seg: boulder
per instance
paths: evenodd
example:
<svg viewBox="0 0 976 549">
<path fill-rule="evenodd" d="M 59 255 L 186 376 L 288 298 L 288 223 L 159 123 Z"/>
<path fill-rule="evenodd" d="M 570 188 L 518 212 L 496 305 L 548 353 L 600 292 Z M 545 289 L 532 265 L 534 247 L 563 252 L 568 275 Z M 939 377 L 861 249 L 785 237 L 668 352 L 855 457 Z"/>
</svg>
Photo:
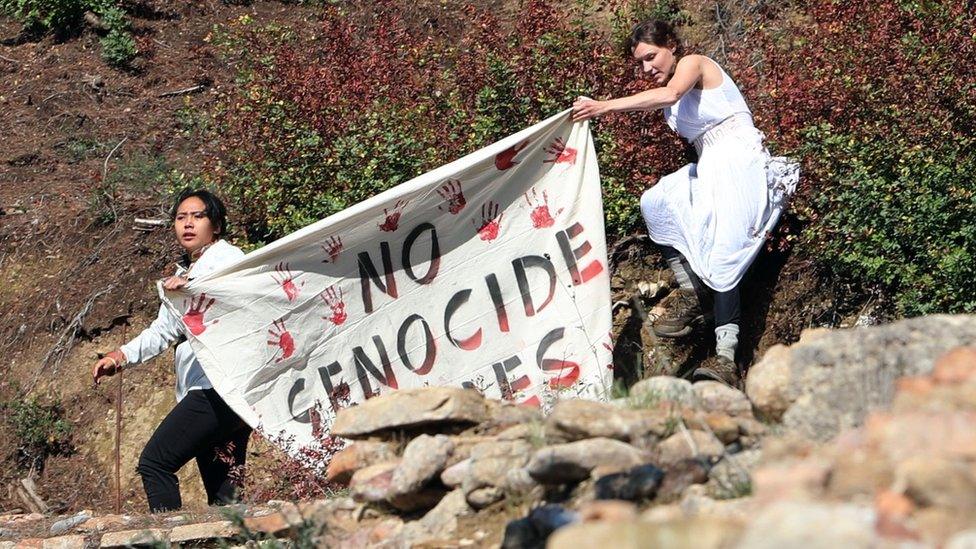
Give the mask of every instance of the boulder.
<svg viewBox="0 0 976 549">
<path fill-rule="evenodd" d="M 520 480 L 512 477 L 512 472 L 524 468 L 532 454 L 533 448 L 529 443 L 523 440 L 500 441 L 485 442 L 472 448 L 466 475 L 461 482 L 461 487 L 469 503 L 476 508 L 481 508 L 501 499 L 507 491 L 519 491 L 524 487 L 512 484 L 511 480 Z"/>
<path fill-rule="evenodd" d="M 632 405 L 637 408 L 648 407 L 667 406 L 690 408 L 696 405 L 696 397 L 692 385 L 689 381 L 680 378 L 669 376 L 654 376 L 637 382 L 630 388 L 629 399 Z"/>
<path fill-rule="evenodd" d="M 693 384 L 693 391 L 699 408 L 706 412 L 716 412 L 735 417 L 753 417 L 752 404 L 743 392 L 716 381 L 701 381 Z"/>
<path fill-rule="evenodd" d="M 888 325 L 839 330 L 815 330 L 804 332 L 799 341 L 790 347 L 775 345 L 749 372 L 746 382 L 746 392 L 760 414 L 773 419 L 781 419 L 786 428 L 814 440 L 828 440 L 844 429 L 860 425 L 870 411 L 889 405 L 893 398 L 896 379 L 903 376 L 927 374 L 932 371 L 934 360 L 948 350 L 976 341 L 976 315 L 934 315 L 903 320 Z"/>
<path fill-rule="evenodd" d="M 356 441 L 335 454 L 330 461 L 326 469 L 326 476 L 327 480 L 341 484 L 348 484 L 353 474 L 358 470 L 370 465 L 395 459 L 396 455 L 396 448 L 392 443 L 377 441 Z"/>
<path fill-rule="evenodd" d="M 423 434 L 410 441 L 407 445 L 392 477 L 392 488 L 398 494 L 406 494 L 416 491 L 440 474 L 444 469 L 455 446 L 449 437 L 442 435 L 431 436 Z"/>
<path fill-rule="evenodd" d="M 653 499 L 665 475 L 664 471 L 652 464 L 645 464 L 630 469 L 626 471 L 603 476 L 597 479 L 594 486 L 596 498 L 600 500 L 615 500 L 640 501 Z"/>
<path fill-rule="evenodd" d="M 537 481 L 544 484 L 555 484 L 579 482 L 589 477 L 592 471 L 599 466 L 606 473 L 625 470 L 649 461 L 646 453 L 624 442 L 606 438 L 593 438 L 574 442 L 546 447 L 536 451 L 527 467 L 529 474 Z"/>
<path fill-rule="evenodd" d="M 450 387 L 426 387 L 394 391 L 368 400 L 358 405 L 340 410 L 332 426 L 332 434 L 344 438 L 365 438 L 373 435 L 388 436 L 395 430 L 469 425 L 481 423 L 489 418 L 489 406 L 484 397 L 475 390 Z"/>
<path fill-rule="evenodd" d="M 599 437 L 609 438 L 624 441 L 639 440 L 649 432 L 664 433 L 666 419 L 659 415 L 651 414 L 644 410 L 635 410 L 617 407 L 610 404 L 580 399 L 558 401 L 547 419 L 548 429 L 567 441 Z"/>
<path fill-rule="evenodd" d="M 682 430 L 672 435 L 658 444 L 655 449 L 656 462 L 660 465 L 664 466 L 693 458 L 702 459 L 707 461 L 716 459 L 724 454 L 725 448 L 721 441 L 712 433 L 698 430 Z"/>
<path fill-rule="evenodd" d="M 753 549 L 777 549 L 785 547 L 833 548 L 837 547 L 852 548 L 871 548 L 880 546 L 880 541 L 875 534 L 876 515 L 872 507 L 850 504 L 831 504 L 812 502 L 784 502 L 775 503 L 759 511 L 747 528 L 739 545 Z"/>
</svg>

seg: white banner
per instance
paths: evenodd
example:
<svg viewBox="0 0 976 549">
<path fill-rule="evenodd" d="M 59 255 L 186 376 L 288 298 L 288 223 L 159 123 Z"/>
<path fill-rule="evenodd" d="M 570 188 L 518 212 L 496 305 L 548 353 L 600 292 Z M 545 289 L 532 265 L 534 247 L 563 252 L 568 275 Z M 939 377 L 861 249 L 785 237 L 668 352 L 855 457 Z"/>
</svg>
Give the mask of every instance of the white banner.
<svg viewBox="0 0 976 549">
<path fill-rule="evenodd" d="M 534 126 L 311 225 L 245 256 L 239 262 L 191 283 L 182 292 L 166 292 L 163 300 L 185 323 L 192 347 L 216 390 L 245 421 L 269 435 L 293 435 L 298 447 L 312 442 L 312 421 L 330 423 L 339 400 L 357 401 L 395 389 L 437 385 L 473 387 L 490 396 L 542 407 L 561 397 L 606 398 L 612 382 L 609 281 L 598 165 L 587 122 L 572 124 L 568 110 Z"/>
</svg>

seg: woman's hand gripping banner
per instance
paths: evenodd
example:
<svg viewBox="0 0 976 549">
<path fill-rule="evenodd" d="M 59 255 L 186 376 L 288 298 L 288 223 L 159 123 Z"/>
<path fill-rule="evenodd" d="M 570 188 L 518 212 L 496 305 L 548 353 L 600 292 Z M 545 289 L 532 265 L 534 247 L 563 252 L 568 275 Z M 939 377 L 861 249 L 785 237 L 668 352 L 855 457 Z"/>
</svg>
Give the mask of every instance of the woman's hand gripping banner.
<svg viewBox="0 0 976 549">
<path fill-rule="evenodd" d="M 588 123 L 572 123 L 568 110 L 527 129 L 304 228 L 245 256 L 237 263 L 191 283 L 182 291 L 165 293 L 164 302 L 183 319 L 192 347 L 216 390 L 247 423 L 278 439 L 293 436 L 298 447 L 313 441 L 312 423 L 329 425 L 338 407 L 396 389 L 436 385 L 469 387 L 492 397 L 545 408 L 560 397 L 606 399 L 612 380 L 610 293 L 599 172 Z"/>
</svg>

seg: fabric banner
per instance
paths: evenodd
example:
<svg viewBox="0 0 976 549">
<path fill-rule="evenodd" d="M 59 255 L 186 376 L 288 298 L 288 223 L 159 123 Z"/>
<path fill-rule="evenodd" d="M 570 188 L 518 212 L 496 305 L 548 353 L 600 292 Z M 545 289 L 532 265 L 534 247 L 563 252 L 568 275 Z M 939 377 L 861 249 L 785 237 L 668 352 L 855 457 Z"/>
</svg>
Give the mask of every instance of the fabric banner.
<svg viewBox="0 0 976 549">
<path fill-rule="evenodd" d="M 192 348 L 217 391 L 244 420 L 267 434 L 292 437 L 299 447 L 313 441 L 313 424 L 328 426 L 338 406 L 392 390 L 432 385 L 461 386 L 481 390 L 486 396 L 546 407 L 559 397 L 606 399 L 612 382 L 610 294 L 599 172 L 588 123 L 572 123 L 569 109 L 501 141 L 420 176 L 252 252 L 234 264 L 188 284 L 182 291 L 161 293 L 164 304 L 184 320 Z"/>
</svg>

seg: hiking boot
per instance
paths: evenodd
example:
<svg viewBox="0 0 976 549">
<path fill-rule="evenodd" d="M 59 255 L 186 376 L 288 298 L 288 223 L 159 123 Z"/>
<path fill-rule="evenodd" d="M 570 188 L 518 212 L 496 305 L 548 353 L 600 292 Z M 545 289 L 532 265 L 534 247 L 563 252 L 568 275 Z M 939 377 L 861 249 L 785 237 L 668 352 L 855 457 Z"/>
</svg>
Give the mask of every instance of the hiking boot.
<svg viewBox="0 0 976 549">
<path fill-rule="evenodd" d="M 737 366 L 735 362 L 722 355 L 717 355 L 709 358 L 702 363 L 693 373 L 692 380 L 697 381 L 710 380 L 717 381 L 736 389 L 740 389 L 741 382 Z"/>
<path fill-rule="evenodd" d="M 691 332 L 693 324 L 704 322 L 704 316 L 698 299 L 694 290 L 678 289 L 669 300 L 666 312 L 652 323 L 652 327 L 654 334 L 660 337 L 672 338 L 684 336 Z"/>
</svg>

